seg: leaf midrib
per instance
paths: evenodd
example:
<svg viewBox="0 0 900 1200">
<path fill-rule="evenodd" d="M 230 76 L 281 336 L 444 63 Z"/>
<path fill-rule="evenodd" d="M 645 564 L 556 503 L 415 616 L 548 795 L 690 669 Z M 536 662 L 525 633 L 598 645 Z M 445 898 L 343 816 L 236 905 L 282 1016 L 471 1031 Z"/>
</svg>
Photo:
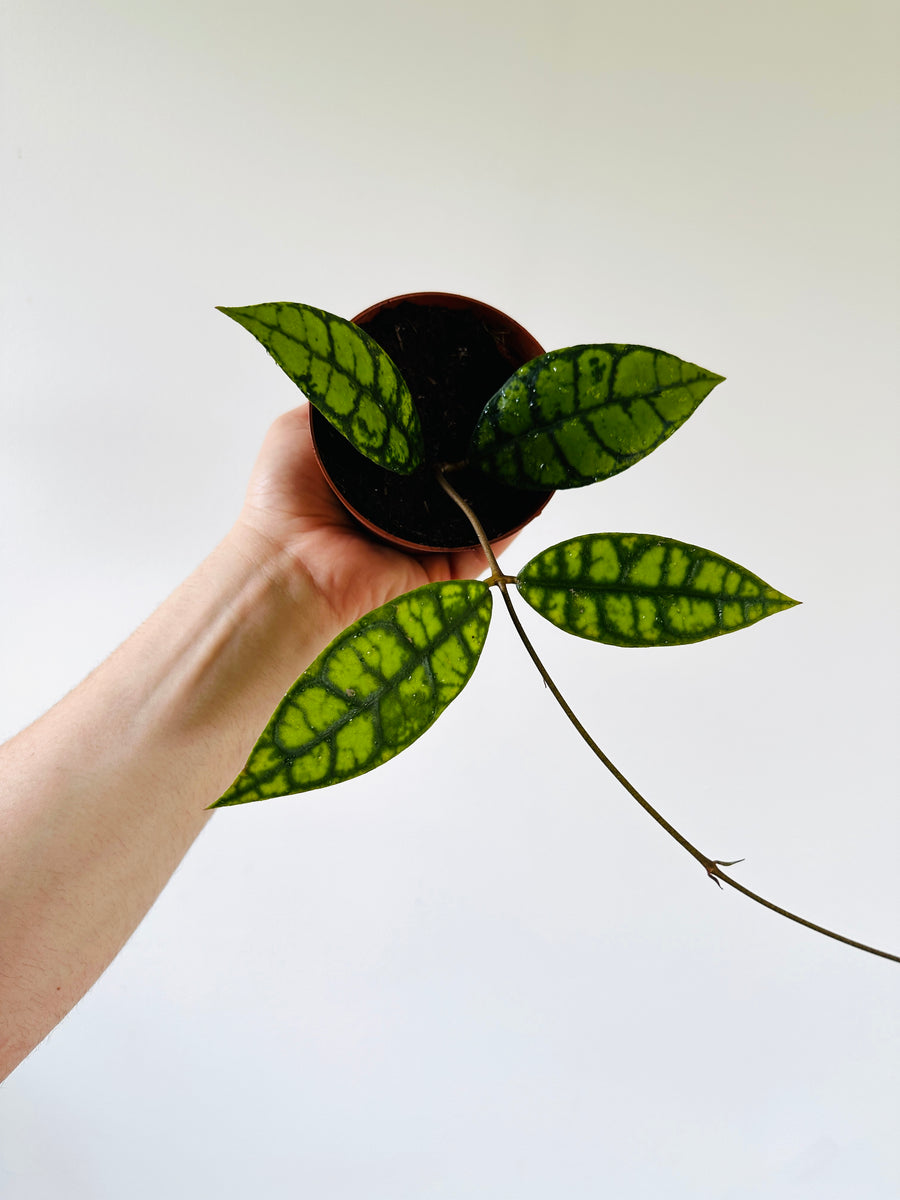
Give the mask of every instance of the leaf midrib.
<svg viewBox="0 0 900 1200">
<path fill-rule="evenodd" d="M 567 424 L 585 420 L 585 414 L 594 411 L 608 404 L 616 404 L 623 407 L 637 401 L 644 400 L 653 401 L 666 392 L 678 388 L 688 388 L 691 384 L 681 383 L 658 388 L 651 392 L 624 398 L 608 396 L 596 403 L 569 414 L 548 420 L 539 426 L 519 434 L 509 433 L 496 427 L 498 436 L 495 446 L 511 442 L 518 442 L 544 434 L 554 434 Z M 623 457 L 623 453 L 610 448 L 593 430 L 589 430 L 590 437 L 602 444 L 613 457 Z M 667 430 L 678 424 L 662 415 L 653 403 L 653 410 Z M 690 383 L 705 383 L 710 382 L 709 378 L 699 378 Z M 630 451 L 625 454 L 641 453 L 637 451 Z M 715 379 L 713 386 L 720 381 Z M 698 404 L 706 397 L 702 397 Z M 533 407 L 529 401 L 529 408 Z"/>
<path fill-rule="evenodd" d="M 279 324 L 269 324 L 260 317 L 254 318 L 271 333 L 277 332 L 295 345 L 300 347 L 318 362 L 325 364 L 332 373 L 337 373 L 373 398 L 380 399 L 379 395 L 375 390 L 375 384 L 363 384 L 358 376 L 340 365 L 337 359 L 331 327 L 324 310 L 310 310 L 322 317 L 322 323 L 326 331 L 330 350 L 330 358 L 316 351 L 308 342 L 304 342 L 294 335 L 288 332 Z M 377 367 L 373 361 L 373 373 L 377 379 Z M 284 306 L 276 304 L 276 313 Z M 328 384 L 330 387 L 330 376 Z"/>
<path fill-rule="evenodd" d="M 386 680 L 359 703 L 354 710 L 337 720 L 298 751 L 291 751 L 278 744 L 274 731 L 271 739 L 272 743 L 288 760 L 292 761 L 306 754 L 334 736 L 361 713 L 373 708 L 377 702 L 391 689 L 398 675 L 394 675 L 390 680 Z M 478 602 L 465 615 L 447 625 L 445 634 L 438 643 L 432 643 L 431 650 L 422 651 L 419 659 L 413 658 L 410 665 L 412 670 L 421 665 L 426 665 L 429 678 L 433 682 L 436 677 L 428 656 L 434 652 L 438 646 L 458 631 L 461 625 L 474 614 L 486 598 L 483 593 Z M 310 681 L 310 686 L 317 684 L 330 694 L 346 702 L 349 698 L 346 692 L 330 681 L 318 676 Z M 387 629 L 396 633 L 397 626 L 383 620 L 366 627 L 370 630 Z M 284 710 L 280 708 L 273 721 L 276 726 Z M 361 664 L 362 656 L 352 647 Z M 437 713 L 432 704 L 432 721 Z M 381 733 L 380 721 L 376 713 L 376 719 Z M 277 773 L 277 768 L 272 768 L 270 773 Z M 268 778 L 268 773 L 257 778 Z"/>
</svg>

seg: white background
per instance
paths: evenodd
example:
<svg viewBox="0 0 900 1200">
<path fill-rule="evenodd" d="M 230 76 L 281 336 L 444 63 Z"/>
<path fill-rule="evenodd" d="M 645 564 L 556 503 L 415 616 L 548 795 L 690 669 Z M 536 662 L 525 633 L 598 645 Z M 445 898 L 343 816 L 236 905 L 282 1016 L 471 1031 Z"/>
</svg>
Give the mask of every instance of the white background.
<svg viewBox="0 0 900 1200">
<path fill-rule="evenodd" d="M 505 560 L 508 571 L 563 537 L 600 529 L 664 533 L 725 553 L 805 604 L 735 636 L 684 649 L 630 652 L 569 639 L 534 617 L 527 623 L 577 710 L 634 782 L 708 854 L 745 859 L 738 878 L 780 903 L 873 944 L 900 948 L 896 787 L 897 663 L 896 444 L 897 182 L 891 90 L 897 30 L 887 0 L 603 3 L 483 0 L 233 4 L 230 0 L 6 0 L 2 8 L 2 379 L 0 439 L 0 736 L 10 735 L 49 706 L 131 631 L 228 530 L 265 428 L 297 395 L 257 344 L 213 308 L 290 298 L 351 316 L 378 298 L 417 288 L 472 294 L 511 313 L 549 348 L 586 341 L 634 341 L 665 349 L 728 376 L 683 430 L 649 459 L 608 483 L 558 497 Z M 889 1200 L 900 1193 L 898 967 L 814 936 L 713 885 L 596 765 L 563 721 L 498 612 L 474 681 L 431 733 L 388 767 L 336 789 L 219 813 L 120 958 L 71 1016 L 0 1089 L 0 1192 L 6 1200 L 309 1197 L 319 1200 L 599 1197 L 705 1200 Z"/>
</svg>

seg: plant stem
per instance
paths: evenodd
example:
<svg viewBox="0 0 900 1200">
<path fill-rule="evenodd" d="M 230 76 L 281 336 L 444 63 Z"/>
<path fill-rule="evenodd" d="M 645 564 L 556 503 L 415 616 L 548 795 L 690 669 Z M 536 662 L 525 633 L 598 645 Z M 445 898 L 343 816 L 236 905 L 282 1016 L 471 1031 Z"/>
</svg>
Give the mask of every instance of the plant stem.
<svg viewBox="0 0 900 1200">
<path fill-rule="evenodd" d="M 522 626 L 509 594 L 508 585 L 517 579 L 502 572 L 479 519 L 469 505 L 455 490 L 439 468 L 436 475 L 440 484 L 468 518 L 483 549 L 491 569 L 488 585 L 498 587 L 516 632 L 546 685 L 578 733 L 599 760 L 648 815 L 696 860 L 701 864 L 710 878 L 720 887 L 724 883 L 762 906 L 789 920 L 829 938 L 871 954 L 899 963 L 900 956 L 878 949 L 825 928 L 793 913 L 758 895 L 723 872 L 721 867 L 734 865 L 742 860 L 714 860 L 705 855 L 664 818 L 638 791 L 598 745 L 576 715 L 549 674 Z"/>
<path fill-rule="evenodd" d="M 489 586 L 498 584 L 505 596 L 505 584 L 509 582 L 515 582 L 515 577 L 506 576 L 501 570 L 498 562 L 486 533 L 480 521 L 469 504 L 453 487 L 446 478 L 444 471 L 451 466 L 446 463 L 444 467 L 439 466 L 436 471 L 437 480 L 443 489 L 462 511 L 472 526 L 491 569 L 491 575 L 487 581 Z"/>
</svg>

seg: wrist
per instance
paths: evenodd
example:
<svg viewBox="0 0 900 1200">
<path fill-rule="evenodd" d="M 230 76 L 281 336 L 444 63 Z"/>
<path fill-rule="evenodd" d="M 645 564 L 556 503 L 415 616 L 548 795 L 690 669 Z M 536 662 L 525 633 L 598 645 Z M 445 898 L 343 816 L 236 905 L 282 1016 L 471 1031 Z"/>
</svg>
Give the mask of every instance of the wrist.
<svg viewBox="0 0 900 1200">
<path fill-rule="evenodd" d="M 255 741 L 281 697 L 340 630 L 340 623 L 300 555 L 240 520 L 185 586 L 190 589 L 194 584 L 198 606 L 185 623 L 190 642 L 183 692 L 174 708 L 201 710 L 215 723 L 229 711 L 246 727 L 253 727 Z"/>
<path fill-rule="evenodd" d="M 337 632 L 331 613 L 299 560 L 252 530 L 237 525 L 199 567 L 79 690 L 81 710 L 103 714 L 110 771 L 127 762 L 138 744 L 145 759 L 165 761 L 164 773 L 181 787 L 194 778 L 204 783 L 203 807 L 217 797 L 205 788 L 224 790 L 236 775 L 284 694 Z"/>
</svg>

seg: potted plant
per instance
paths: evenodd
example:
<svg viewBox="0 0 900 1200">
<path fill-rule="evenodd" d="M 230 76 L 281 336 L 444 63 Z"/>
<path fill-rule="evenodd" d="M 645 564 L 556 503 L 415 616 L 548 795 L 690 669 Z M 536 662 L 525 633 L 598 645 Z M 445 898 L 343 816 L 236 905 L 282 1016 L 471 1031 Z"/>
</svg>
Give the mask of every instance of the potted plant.
<svg viewBox="0 0 900 1200">
<path fill-rule="evenodd" d="M 571 709 L 531 644 L 511 600 L 513 591 L 552 624 L 578 637 L 620 646 L 680 646 L 742 629 L 798 603 L 719 553 L 659 535 L 603 532 L 579 535 L 540 552 L 514 576 L 502 572 L 491 545 L 537 515 L 555 489 L 586 486 L 621 472 L 651 453 L 682 426 L 723 377 L 666 352 L 632 344 L 589 344 L 543 353 L 532 337 L 498 311 L 461 297 L 431 293 L 393 298 L 349 321 L 309 305 L 281 302 L 221 310 L 255 335 L 314 405 L 313 428 L 319 462 L 344 504 L 379 536 L 420 551 L 481 545 L 490 568 L 487 579 L 431 583 L 375 609 L 338 635 L 284 697 L 235 782 L 212 807 L 224 807 L 330 786 L 380 766 L 421 736 L 468 683 L 486 639 L 495 588 L 544 682 L 595 755 L 650 816 L 699 862 L 715 883 L 728 885 L 758 903 L 823 935 L 897 962 L 900 958 L 819 926 L 751 892 L 721 868 L 736 865 L 704 855 L 647 801 L 609 759 Z"/>
</svg>

